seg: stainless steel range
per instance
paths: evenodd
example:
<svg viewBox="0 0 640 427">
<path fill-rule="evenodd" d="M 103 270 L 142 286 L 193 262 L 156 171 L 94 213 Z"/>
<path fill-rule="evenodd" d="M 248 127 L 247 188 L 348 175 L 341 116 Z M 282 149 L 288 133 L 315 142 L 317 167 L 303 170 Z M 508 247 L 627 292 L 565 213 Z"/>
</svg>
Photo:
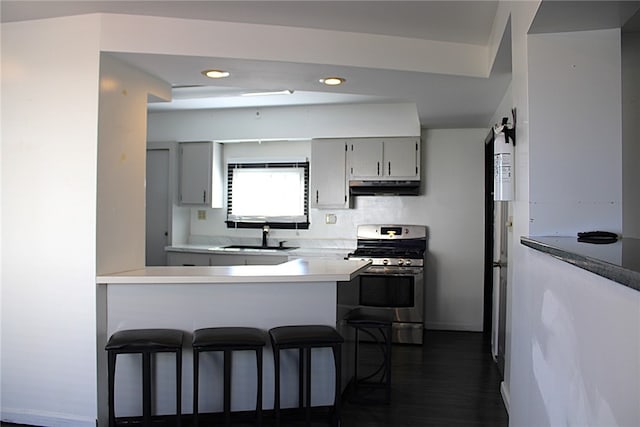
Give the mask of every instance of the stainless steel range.
<svg viewBox="0 0 640 427">
<path fill-rule="evenodd" d="M 425 226 L 411 225 L 388 225 L 372 224 L 358 226 L 357 237 L 357 249 L 348 255 L 349 259 L 371 260 L 372 265 L 360 275 L 357 305 L 364 307 L 371 307 L 391 311 L 394 317 L 393 330 L 393 342 L 402 343 L 421 344 L 423 340 L 424 308 L 424 268 L 427 250 L 427 231 Z"/>
</svg>

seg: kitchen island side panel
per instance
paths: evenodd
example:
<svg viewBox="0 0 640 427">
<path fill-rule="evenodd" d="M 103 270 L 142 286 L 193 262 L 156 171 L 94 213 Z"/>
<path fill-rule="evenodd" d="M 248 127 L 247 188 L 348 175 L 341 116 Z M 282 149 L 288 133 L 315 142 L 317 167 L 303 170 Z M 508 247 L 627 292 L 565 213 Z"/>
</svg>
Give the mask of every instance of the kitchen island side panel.
<svg viewBox="0 0 640 427">
<path fill-rule="evenodd" d="M 336 282 L 294 282 L 288 283 L 166 284 L 153 285 L 145 284 L 107 285 L 107 310 L 106 338 L 117 330 L 139 328 L 175 328 L 185 331 L 183 358 L 182 413 L 191 413 L 193 375 L 191 341 L 193 331 L 199 328 L 225 326 L 251 326 L 266 330 L 276 326 L 302 324 L 336 325 Z M 141 412 L 140 357 L 135 355 L 120 355 L 118 359 L 116 377 L 116 416 L 137 415 Z M 232 410 L 252 410 L 255 406 L 255 358 L 252 352 L 235 352 L 233 361 Z M 201 356 L 200 381 L 200 410 L 204 412 L 217 412 L 222 410 L 222 356 L 216 352 Z M 155 409 L 157 414 L 170 414 L 175 412 L 175 363 L 171 354 L 161 354 L 157 356 Z M 333 359 L 329 349 L 316 349 L 313 355 L 312 405 L 330 405 L 333 401 L 333 374 Z M 284 408 L 297 406 L 297 353 L 289 352 L 282 357 L 282 404 Z M 265 409 L 273 408 L 273 357 L 270 344 L 263 354 L 264 367 L 263 404 Z"/>
</svg>

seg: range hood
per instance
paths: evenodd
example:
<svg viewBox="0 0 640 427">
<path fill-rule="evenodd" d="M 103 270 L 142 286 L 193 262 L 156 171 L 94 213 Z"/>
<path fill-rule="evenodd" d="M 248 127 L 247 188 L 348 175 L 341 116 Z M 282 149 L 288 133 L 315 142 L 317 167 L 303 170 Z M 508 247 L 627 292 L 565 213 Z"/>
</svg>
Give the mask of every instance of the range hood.
<svg viewBox="0 0 640 427">
<path fill-rule="evenodd" d="M 367 180 L 365 181 L 349 181 L 349 191 L 351 196 L 395 196 L 393 195 L 399 196 L 404 195 L 415 196 L 419 195 L 420 185 L 420 181 L 416 180 L 393 181 L 387 180 Z"/>
</svg>

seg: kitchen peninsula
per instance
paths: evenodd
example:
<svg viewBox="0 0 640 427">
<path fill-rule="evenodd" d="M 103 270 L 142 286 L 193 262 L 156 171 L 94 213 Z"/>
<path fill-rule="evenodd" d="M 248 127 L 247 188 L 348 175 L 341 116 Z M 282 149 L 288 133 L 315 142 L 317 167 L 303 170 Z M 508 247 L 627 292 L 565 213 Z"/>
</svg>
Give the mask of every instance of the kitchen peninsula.
<svg viewBox="0 0 640 427">
<path fill-rule="evenodd" d="M 117 330 L 140 328 L 175 328 L 185 331 L 183 359 L 183 413 L 190 413 L 192 405 L 192 383 L 191 332 L 199 328 L 222 326 L 251 326 L 266 330 L 276 326 L 298 324 L 321 324 L 335 326 L 338 317 L 337 298 L 337 286 L 344 286 L 358 275 L 369 263 L 363 260 L 297 259 L 276 265 L 253 265 L 198 267 L 148 267 L 137 270 L 98 276 L 98 328 L 97 333 L 99 401 L 100 426 L 106 418 L 106 354 L 104 346 L 108 337 Z M 116 400 L 116 409 L 118 416 L 134 415 L 139 413 L 140 366 L 135 354 L 118 360 Z M 252 355 L 245 351 L 234 355 L 232 397 L 232 411 L 251 410 L 255 405 L 255 362 Z M 221 360 L 214 352 L 210 360 L 208 356 L 201 367 L 201 410 L 205 412 L 217 412 L 222 409 Z M 314 354 L 312 370 L 321 374 L 313 380 L 312 402 L 314 406 L 331 404 L 333 396 L 333 375 L 321 375 L 332 370 L 332 356 L 328 349 L 320 349 Z M 175 365 L 170 355 L 159 355 L 157 374 L 158 393 L 156 413 L 162 414 L 174 412 Z M 283 386 L 282 407 L 296 406 L 297 402 L 297 372 L 295 364 L 287 359 L 282 371 Z M 271 352 L 268 348 L 264 355 L 264 409 L 273 408 L 273 360 Z"/>
</svg>

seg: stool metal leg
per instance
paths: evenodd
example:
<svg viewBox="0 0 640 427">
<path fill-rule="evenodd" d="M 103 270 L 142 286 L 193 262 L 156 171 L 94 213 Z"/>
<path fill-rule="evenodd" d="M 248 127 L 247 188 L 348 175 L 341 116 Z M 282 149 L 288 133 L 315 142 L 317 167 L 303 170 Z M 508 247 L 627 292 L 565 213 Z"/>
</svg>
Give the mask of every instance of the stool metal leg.
<svg viewBox="0 0 640 427">
<path fill-rule="evenodd" d="M 335 382 L 333 424 L 333 425 L 337 427 L 340 425 L 341 411 L 341 369 L 341 345 L 333 345 L 333 352 L 335 368 Z"/>
<path fill-rule="evenodd" d="M 263 383 L 263 350 L 261 346 L 256 349 L 257 380 L 257 388 L 256 409 L 257 425 L 262 427 L 262 419 L 263 399 L 262 395 Z"/>
<path fill-rule="evenodd" d="M 199 392 L 199 351 L 194 348 L 193 351 L 193 423 L 194 427 L 198 427 L 198 418 Z"/>
<path fill-rule="evenodd" d="M 392 362 L 391 358 L 392 346 L 392 328 L 390 324 L 386 329 L 386 341 L 387 353 L 385 357 L 386 367 L 386 401 L 388 404 L 391 400 L 391 374 Z"/>
<path fill-rule="evenodd" d="M 181 426 L 181 420 L 182 416 L 181 412 L 182 404 L 182 350 L 177 348 L 176 353 L 176 415 L 176 426 L 179 427 Z"/>
<path fill-rule="evenodd" d="M 115 392 L 115 374 L 116 358 L 117 354 L 112 351 L 108 351 L 108 395 L 109 427 L 116 427 L 115 418 L 114 398 Z"/>
<path fill-rule="evenodd" d="M 151 354 L 145 350 L 142 354 L 142 366 L 143 364 L 142 370 L 143 378 L 142 376 L 143 386 L 143 426 L 151 426 Z"/>
<path fill-rule="evenodd" d="M 299 389 L 298 393 L 299 401 L 298 406 L 301 410 L 304 406 L 304 352 L 303 348 L 299 348 L 298 353 L 299 351 Z"/>
<path fill-rule="evenodd" d="M 276 426 L 280 427 L 280 359 L 279 348 L 274 346 L 273 350 L 274 358 L 274 377 L 275 381 L 274 408 Z"/>
<path fill-rule="evenodd" d="M 224 387 L 224 394 L 223 409 L 225 421 L 225 425 L 229 426 L 231 422 L 230 415 L 231 417 L 231 380 L 232 358 L 232 354 L 230 349 L 226 349 L 223 351 L 224 355 L 224 381 L 223 379 Z"/>
<path fill-rule="evenodd" d="M 307 347 L 304 352 L 306 357 L 306 376 L 305 374 L 306 380 L 306 404 L 305 413 L 306 425 L 310 427 L 311 419 L 311 352 L 311 348 Z"/>
<path fill-rule="evenodd" d="M 358 387 L 359 383 L 358 378 L 359 353 L 359 328 L 355 327 L 355 349 L 354 354 L 355 352 L 354 374 L 354 385 L 353 383 L 354 393 L 357 394 L 358 392 Z"/>
</svg>

